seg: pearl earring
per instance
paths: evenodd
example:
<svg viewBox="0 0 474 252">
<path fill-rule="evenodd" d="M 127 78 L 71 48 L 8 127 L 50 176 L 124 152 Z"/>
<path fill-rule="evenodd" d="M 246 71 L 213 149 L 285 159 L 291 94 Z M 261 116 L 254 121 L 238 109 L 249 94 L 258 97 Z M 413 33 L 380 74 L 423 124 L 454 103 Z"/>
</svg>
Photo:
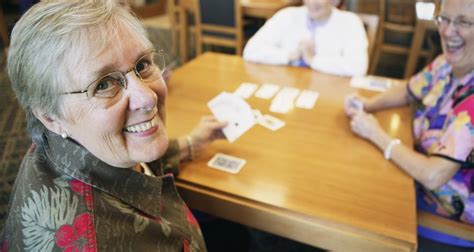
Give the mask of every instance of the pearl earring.
<svg viewBox="0 0 474 252">
<path fill-rule="evenodd" d="M 64 139 L 65 139 L 69 136 L 68 135 L 66 132 L 62 132 L 64 133 L 61 133 L 61 137 Z"/>
</svg>

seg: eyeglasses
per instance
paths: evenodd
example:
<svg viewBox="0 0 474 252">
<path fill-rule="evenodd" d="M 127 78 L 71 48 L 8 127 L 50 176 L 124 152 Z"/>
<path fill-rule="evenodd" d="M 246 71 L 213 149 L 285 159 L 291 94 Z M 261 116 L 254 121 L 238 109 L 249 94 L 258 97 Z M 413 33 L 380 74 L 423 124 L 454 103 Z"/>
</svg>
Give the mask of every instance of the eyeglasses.
<svg viewBox="0 0 474 252">
<path fill-rule="evenodd" d="M 439 15 L 435 17 L 435 22 L 437 26 L 442 27 L 446 27 L 451 23 L 453 23 L 453 26 L 457 28 L 466 29 L 467 29 L 473 26 L 474 25 L 474 21 L 471 21 L 466 19 L 462 17 L 454 18 L 456 19 L 451 19 L 447 17 Z"/>
<path fill-rule="evenodd" d="M 124 72 L 118 71 L 112 72 L 105 75 L 88 85 L 86 89 L 82 90 L 63 93 L 63 95 L 77 94 L 86 93 L 88 98 L 94 97 L 111 98 L 116 96 L 122 89 L 126 89 L 128 85 L 126 76 L 128 73 L 133 71 L 137 77 L 144 82 L 149 83 L 159 80 L 165 69 L 165 62 L 163 54 L 163 49 L 159 51 L 152 51 L 140 57 L 134 65 L 134 67 Z"/>
</svg>

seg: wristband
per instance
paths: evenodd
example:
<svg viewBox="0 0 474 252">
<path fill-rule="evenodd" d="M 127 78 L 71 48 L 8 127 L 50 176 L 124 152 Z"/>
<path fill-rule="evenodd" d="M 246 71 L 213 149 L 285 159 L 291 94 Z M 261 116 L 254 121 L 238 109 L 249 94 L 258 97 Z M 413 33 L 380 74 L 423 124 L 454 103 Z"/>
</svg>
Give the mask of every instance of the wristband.
<svg viewBox="0 0 474 252">
<path fill-rule="evenodd" d="M 186 135 L 186 140 L 188 147 L 189 158 L 190 160 L 194 160 L 194 148 L 193 144 L 192 137 L 188 135 L 187 137 Z"/>
<path fill-rule="evenodd" d="M 392 139 L 386 148 L 385 147 L 384 153 L 384 157 L 386 160 L 390 160 L 391 156 L 391 154 L 392 150 L 395 145 L 401 144 L 401 143 L 400 139 L 393 139 L 393 141 Z"/>
</svg>

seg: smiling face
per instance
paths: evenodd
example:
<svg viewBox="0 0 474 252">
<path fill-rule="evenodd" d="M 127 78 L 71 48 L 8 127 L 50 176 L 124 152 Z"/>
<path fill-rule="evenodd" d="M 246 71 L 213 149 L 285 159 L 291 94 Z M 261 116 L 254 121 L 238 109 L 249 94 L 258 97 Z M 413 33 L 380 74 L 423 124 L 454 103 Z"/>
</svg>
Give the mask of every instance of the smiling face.
<svg viewBox="0 0 474 252">
<path fill-rule="evenodd" d="M 448 25 L 439 25 L 438 28 L 441 39 L 443 51 L 448 62 L 453 66 L 453 70 L 456 75 L 462 76 L 468 73 L 474 69 L 474 26 L 466 27 L 455 27 L 452 22 Z M 469 22 L 474 22 L 474 0 L 444 0 L 440 14 L 442 16 L 451 19 L 451 21 L 458 19 L 465 20 Z"/>
<path fill-rule="evenodd" d="M 69 136 L 87 149 L 98 158 L 112 166 L 121 167 L 130 167 L 140 162 L 149 162 L 160 158 L 166 150 L 168 145 L 168 139 L 165 129 L 165 100 L 167 93 L 167 88 L 161 76 L 155 81 L 151 82 L 144 82 L 131 71 L 126 74 L 127 88 L 120 91 L 113 98 L 87 97 L 85 93 L 64 95 L 64 108 L 62 112 L 64 119 L 55 119 L 59 129 L 67 132 Z M 150 45 L 137 36 L 133 36 L 134 32 L 122 27 L 117 27 L 117 38 L 127 38 L 125 39 L 111 39 L 107 49 L 100 53 L 98 57 L 87 60 L 78 69 L 74 83 L 66 87 L 64 93 L 73 90 L 84 90 L 92 82 L 113 71 L 125 72 L 134 67 L 136 61 L 151 50 Z"/>
<path fill-rule="evenodd" d="M 304 0 L 304 4 L 308 9 L 308 13 L 311 19 L 315 21 L 324 21 L 330 16 L 332 9 L 332 0 Z"/>
</svg>

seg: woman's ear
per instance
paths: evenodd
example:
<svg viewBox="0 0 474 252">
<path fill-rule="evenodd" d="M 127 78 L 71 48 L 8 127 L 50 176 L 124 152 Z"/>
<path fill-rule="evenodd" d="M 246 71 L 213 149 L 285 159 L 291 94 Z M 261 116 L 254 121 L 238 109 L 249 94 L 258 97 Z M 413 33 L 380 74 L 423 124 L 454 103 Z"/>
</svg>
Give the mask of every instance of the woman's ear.
<svg viewBox="0 0 474 252">
<path fill-rule="evenodd" d="M 50 116 L 38 109 L 35 109 L 34 111 L 33 109 L 33 113 L 38 120 L 49 130 L 59 135 L 61 135 L 64 131 L 64 130 L 61 125 L 59 120 L 54 116 Z"/>
</svg>

